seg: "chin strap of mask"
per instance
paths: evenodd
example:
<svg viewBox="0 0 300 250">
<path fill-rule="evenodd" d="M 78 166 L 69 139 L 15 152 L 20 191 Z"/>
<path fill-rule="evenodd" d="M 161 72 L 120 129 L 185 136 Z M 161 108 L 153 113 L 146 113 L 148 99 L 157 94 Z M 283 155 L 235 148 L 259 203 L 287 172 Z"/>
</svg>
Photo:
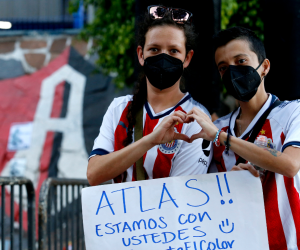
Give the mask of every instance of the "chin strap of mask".
<svg viewBox="0 0 300 250">
<path fill-rule="evenodd" d="M 262 61 L 256 69 L 256 72 L 258 70 L 265 60 L 264 58 Z M 261 78 L 261 82 L 260 83 L 262 82 L 265 77 L 265 75 Z"/>
</svg>

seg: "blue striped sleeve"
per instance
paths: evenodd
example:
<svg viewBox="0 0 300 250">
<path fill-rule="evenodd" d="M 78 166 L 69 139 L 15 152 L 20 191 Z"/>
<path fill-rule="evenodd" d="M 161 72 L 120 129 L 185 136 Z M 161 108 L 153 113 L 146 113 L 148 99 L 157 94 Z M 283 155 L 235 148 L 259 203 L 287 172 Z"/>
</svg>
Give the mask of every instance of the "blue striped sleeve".
<svg viewBox="0 0 300 250">
<path fill-rule="evenodd" d="M 292 146 L 299 146 L 300 148 L 300 142 L 296 141 L 291 141 L 293 142 L 289 142 L 285 144 L 282 146 L 282 151 L 281 149 L 282 153 L 287 147 Z"/>
<path fill-rule="evenodd" d="M 89 159 L 91 156 L 98 155 L 105 155 L 109 154 L 109 152 L 103 149 L 99 149 L 101 148 L 97 149 L 92 150 L 92 151 L 89 156 Z"/>
</svg>

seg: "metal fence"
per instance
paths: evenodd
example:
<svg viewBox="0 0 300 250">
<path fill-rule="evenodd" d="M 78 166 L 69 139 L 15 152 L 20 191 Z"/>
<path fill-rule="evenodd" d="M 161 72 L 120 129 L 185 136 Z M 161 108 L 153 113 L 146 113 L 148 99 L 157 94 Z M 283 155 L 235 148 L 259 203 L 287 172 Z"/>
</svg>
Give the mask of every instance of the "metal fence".
<svg viewBox="0 0 300 250">
<path fill-rule="evenodd" d="M 81 198 L 81 189 L 88 186 L 88 180 L 74 179 L 48 178 L 43 184 L 40 192 L 39 203 L 39 249 L 42 250 L 48 249 L 49 250 L 81 250 L 85 249 L 83 228 L 82 221 Z"/>
<path fill-rule="evenodd" d="M 26 249 L 31 250 L 35 249 L 35 191 L 32 182 L 28 179 L 16 177 L 0 177 L 1 195 L 1 218 L 0 222 L 1 228 L 1 249 L 4 250 Z"/>
</svg>

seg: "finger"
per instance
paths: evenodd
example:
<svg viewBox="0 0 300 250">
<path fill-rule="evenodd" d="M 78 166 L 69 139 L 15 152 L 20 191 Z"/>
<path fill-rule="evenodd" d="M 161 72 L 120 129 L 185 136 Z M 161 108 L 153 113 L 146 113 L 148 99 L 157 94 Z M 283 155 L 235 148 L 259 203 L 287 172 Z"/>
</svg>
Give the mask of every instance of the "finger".
<svg viewBox="0 0 300 250">
<path fill-rule="evenodd" d="M 259 171 L 255 169 L 255 167 L 251 165 L 247 164 L 249 165 L 248 170 L 253 176 L 258 177 L 259 177 Z"/>
<path fill-rule="evenodd" d="M 174 126 L 178 123 L 184 123 L 184 121 L 181 117 L 175 116 L 171 117 L 173 118 L 174 125 L 172 126 Z"/>
<path fill-rule="evenodd" d="M 192 113 L 197 115 L 200 116 L 204 117 L 208 117 L 208 115 L 202 110 L 196 107 L 195 106 L 192 110 Z"/>
<path fill-rule="evenodd" d="M 191 120 L 196 121 L 202 128 L 203 126 L 202 127 L 203 123 L 204 121 L 205 123 L 204 119 L 196 114 L 192 114 L 188 115 L 185 121 L 186 124 L 186 121 L 190 121 Z"/>
<path fill-rule="evenodd" d="M 249 167 L 254 167 L 250 164 L 246 163 L 239 163 L 237 166 L 243 169 L 248 170 Z"/>
<path fill-rule="evenodd" d="M 240 163 L 238 166 L 242 169 L 244 170 L 248 170 L 253 176 L 258 177 L 259 177 L 259 171 L 256 170 L 255 167 L 249 164 L 244 164 Z"/>
<path fill-rule="evenodd" d="M 196 107 L 192 108 L 187 114 L 188 115 L 194 114 L 198 114 L 200 110 Z"/>
<path fill-rule="evenodd" d="M 195 114 L 190 114 L 189 116 L 188 114 L 185 120 L 185 121 L 190 120 L 194 120 L 192 121 L 197 120 L 198 122 L 199 117 Z"/>
<path fill-rule="evenodd" d="M 194 113 L 193 109 L 191 110 L 186 114 L 189 115 Z"/>
<path fill-rule="evenodd" d="M 204 120 L 211 121 L 211 118 L 204 112 L 200 109 L 196 107 L 195 107 L 187 113 L 188 116 L 194 114 L 198 116 L 198 117 L 203 119 Z M 188 122 L 186 121 L 185 121 L 186 123 Z"/>
<path fill-rule="evenodd" d="M 174 114 L 181 114 L 185 116 L 188 115 L 186 113 L 180 110 L 176 111 L 175 110 Z"/>
<path fill-rule="evenodd" d="M 180 117 L 170 116 L 166 118 L 162 121 L 162 123 L 157 127 L 164 127 L 166 129 L 174 128 L 175 126 L 176 125 L 180 123 L 184 123 L 182 119 Z"/>
<path fill-rule="evenodd" d="M 211 119 L 210 116 L 207 115 L 204 111 L 200 110 L 195 113 L 199 118 L 200 118 L 205 121 L 210 121 L 211 123 Z"/>
<path fill-rule="evenodd" d="M 194 113 L 190 114 L 189 114 L 186 116 L 185 123 L 189 123 L 195 121 L 196 120 L 197 122 L 197 118 L 200 118 Z"/>
<path fill-rule="evenodd" d="M 195 107 L 193 109 L 193 113 L 197 115 L 201 115 L 204 114 L 199 108 Z"/>
<path fill-rule="evenodd" d="M 201 138 L 203 138 L 203 134 L 201 130 L 199 133 L 192 135 L 192 137 L 190 139 L 190 143 L 191 143 L 195 140 Z"/>
<path fill-rule="evenodd" d="M 183 112 L 181 111 L 177 111 L 173 113 L 173 116 L 177 116 L 181 118 L 183 120 L 185 120 L 187 115 Z"/>
<path fill-rule="evenodd" d="M 188 115 L 184 121 L 186 123 L 190 123 L 194 121 L 195 119 L 191 117 L 188 117 Z"/>
<path fill-rule="evenodd" d="M 188 142 L 190 142 L 190 139 L 187 135 L 179 133 L 175 133 L 174 136 L 174 140 L 178 139 L 181 140 Z"/>
<path fill-rule="evenodd" d="M 241 168 L 235 165 L 234 165 L 230 171 L 238 171 L 243 170 Z"/>
</svg>

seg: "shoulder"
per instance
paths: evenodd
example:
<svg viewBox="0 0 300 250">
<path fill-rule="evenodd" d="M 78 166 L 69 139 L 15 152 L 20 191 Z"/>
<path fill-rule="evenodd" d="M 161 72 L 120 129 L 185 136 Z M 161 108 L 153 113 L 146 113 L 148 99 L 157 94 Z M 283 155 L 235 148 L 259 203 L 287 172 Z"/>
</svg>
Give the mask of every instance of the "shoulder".
<svg viewBox="0 0 300 250">
<path fill-rule="evenodd" d="M 299 114 L 300 110 L 300 99 L 296 99 L 298 100 L 288 101 L 284 101 L 278 106 L 271 111 L 268 117 L 268 119 L 272 119 L 276 120 L 279 124 L 286 123 L 289 121 L 290 117 L 294 116 Z"/>
<path fill-rule="evenodd" d="M 229 121 L 232 114 L 233 113 L 229 113 L 229 114 L 220 118 L 215 121 L 214 122 L 214 123 L 219 129 L 229 126 Z"/>
<path fill-rule="evenodd" d="M 200 109 L 201 110 L 211 118 L 210 114 L 207 109 L 206 109 L 204 105 L 201 104 L 195 100 L 191 97 L 188 101 L 191 107 L 190 109 L 193 109 L 191 108 L 196 107 Z"/>
<path fill-rule="evenodd" d="M 132 98 L 133 96 L 131 95 L 125 95 L 127 96 L 123 96 L 115 98 L 114 99 L 111 104 L 112 107 L 116 107 L 124 105 L 127 105 L 131 100 L 132 102 Z"/>
<path fill-rule="evenodd" d="M 120 112 L 122 113 L 124 109 L 128 106 L 129 102 L 132 101 L 132 95 L 125 95 L 127 96 L 123 96 L 115 98 L 114 98 L 107 110 L 109 112 L 115 113 L 116 112 Z"/>
<path fill-rule="evenodd" d="M 282 110 L 289 111 L 294 110 L 300 107 L 300 99 L 295 99 L 297 100 L 287 101 L 287 100 L 282 102 L 278 107 L 276 107 L 277 109 Z"/>
</svg>

